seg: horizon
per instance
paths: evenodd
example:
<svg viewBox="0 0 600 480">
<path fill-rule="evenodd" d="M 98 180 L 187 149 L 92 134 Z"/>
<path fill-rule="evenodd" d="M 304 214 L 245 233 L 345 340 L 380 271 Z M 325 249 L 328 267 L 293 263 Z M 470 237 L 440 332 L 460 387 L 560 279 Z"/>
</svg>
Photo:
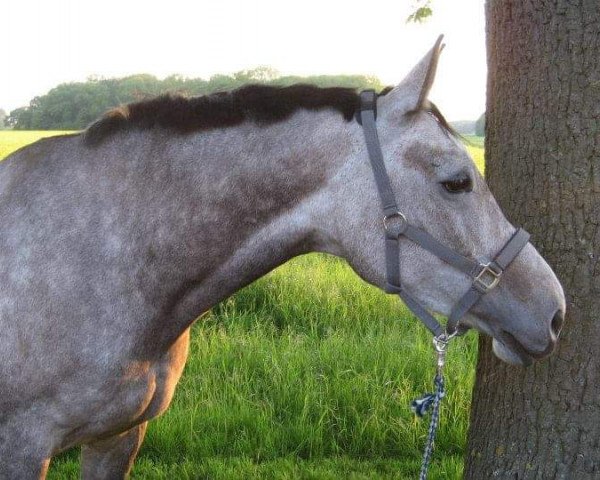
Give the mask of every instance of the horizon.
<svg viewBox="0 0 600 480">
<path fill-rule="evenodd" d="M 475 120 L 484 112 L 486 72 L 483 4 L 482 0 L 466 0 L 453 5 L 433 0 L 433 16 L 423 24 L 406 24 L 406 19 L 415 7 L 408 2 L 398 5 L 381 0 L 376 0 L 365 14 L 374 20 L 358 27 L 362 3 L 356 1 L 320 3 L 315 0 L 308 0 L 300 4 L 293 2 L 226 0 L 217 4 L 188 6 L 184 0 L 171 0 L 168 11 L 144 4 L 141 16 L 138 1 L 121 4 L 114 0 L 107 0 L 101 8 L 95 4 L 65 0 L 46 3 L 42 0 L 24 0 L 7 5 L 9 23 L 5 28 L 8 45 L 5 61 L 6 73 L 0 77 L 0 107 L 8 113 L 16 108 L 26 106 L 36 96 L 40 96 L 62 83 L 83 82 L 90 77 L 117 78 L 147 73 L 161 79 L 174 75 L 206 79 L 219 74 L 230 75 L 236 72 L 266 66 L 275 70 L 281 75 L 365 75 L 378 77 L 384 84 L 396 85 L 433 44 L 439 33 L 445 33 L 445 44 L 431 98 L 451 121 Z M 31 35 L 22 35 L 25 22 L 31 26 Z M 106 28 L 114 23 L 117 21 L 114 32 Z M 322 14 L 315 18 L 315 10 Z"/>
</svg>

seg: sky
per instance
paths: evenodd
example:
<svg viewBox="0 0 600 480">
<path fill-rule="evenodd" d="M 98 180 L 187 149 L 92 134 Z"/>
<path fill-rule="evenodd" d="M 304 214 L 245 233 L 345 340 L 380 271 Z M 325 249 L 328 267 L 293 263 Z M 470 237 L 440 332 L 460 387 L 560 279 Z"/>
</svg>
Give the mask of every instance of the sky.
<svg viewBox="0 0 600 480">
<path fill-rule="evenodd" d="M 422 24 L 407 24 L 406 19 L 416 5 L 415 0 L 212 0 L 53 0 L 0 0 L 0 21 L 3 43 L 0 77 L 0 107 L 7 111 L 28 104 L 30 99 L 64 82 L 83 81 L 90 76 L 115 77 L 138 73 L 150 73 L 162 78 L 171 74 L 207 78 L 216 73 L 230 73 L 263 65 L 272 67 L 284 74 L 364 74 L 377 76 L 387 84 L 397 84 L 412 67 L 432 46 L 439 34 L 444 34 L 446 46 L 441 57 L 435 84 L 430 97 L 450 120 L 476 119 L 485 109 L 486 68 L 483 0 L 432 0 L 433 17 Z"/>
</svg>

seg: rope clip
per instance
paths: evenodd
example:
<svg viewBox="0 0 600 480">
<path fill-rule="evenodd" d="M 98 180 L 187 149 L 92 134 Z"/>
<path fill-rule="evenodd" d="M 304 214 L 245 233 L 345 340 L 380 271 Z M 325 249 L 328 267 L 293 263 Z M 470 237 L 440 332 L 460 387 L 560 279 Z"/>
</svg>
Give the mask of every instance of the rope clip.
<svg viewBox="0 0 600 480">
<path fill-rule="evenodd" d="M 437 354 L 437 374 L 441 375 L 445 364 L 447 347 L 451 339 L 456 336 L 456 332 L 451 334 L 445 332 L 433 338 L 433 343 L 435 350 Z"/>
</svg>

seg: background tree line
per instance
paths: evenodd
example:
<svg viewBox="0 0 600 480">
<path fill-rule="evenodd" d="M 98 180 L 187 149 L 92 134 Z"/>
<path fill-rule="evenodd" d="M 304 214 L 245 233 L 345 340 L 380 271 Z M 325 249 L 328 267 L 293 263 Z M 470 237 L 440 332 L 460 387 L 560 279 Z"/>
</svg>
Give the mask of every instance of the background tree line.
<svg viewBox="0 0 600 480">
<path fill-rule="evenodd" d="M 44 95 L 33 98 L 28 106 L 15 109 L 3 120 L 7 127 L 22 130 L 75 130 L 82 129 L 112 107 L 169 92 L 189 96 L 206 94 L 216 91 L 233 89 L 248 83 L 262 83 L 278 85 L 290 85 L 296 83 L 309 83 L 324 87 L 333 86 L 345 86 L 360 89 L 367 88 L 382 89 L 383 85 L 379 79 L 373 76 L 354 75 L 300 76 L 280 76 L 278 72 L 268 67 L 259 67 L 254 69 L 240 71 L 231 75 L 214 75 L 208 80 L 197 78 L 188 78 L 178 75 L 173 75 L 161 80 L 152 75 L 141 74 L 111 79 L 92 77 L 85 82 L 65 83 L 57 86 Z"/>
</svg>

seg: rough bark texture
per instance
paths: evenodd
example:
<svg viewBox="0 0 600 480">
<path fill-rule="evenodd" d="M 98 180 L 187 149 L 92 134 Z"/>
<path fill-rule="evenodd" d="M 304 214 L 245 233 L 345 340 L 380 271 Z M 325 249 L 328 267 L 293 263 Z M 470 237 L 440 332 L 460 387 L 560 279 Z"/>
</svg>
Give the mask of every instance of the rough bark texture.
<svg viewBox="0 0 600 480">
<path fill-rule="evenodd" d="M 600 79 L 600 2 L 593 0 L 574 1 L 488 0 L 486 6 L 489 75 L 488 85 L 486 141 L 487 177 L 492 190 L 508 217 L 517 225 L 523 225 L 532 235 L 532 240 L 557 273 L 567 293 L 567 316 L 557 353 L 550 359 L 527 369 L 507 366 L 492 356 L 490 340 L 481 338 L 465 472 L 466 479 L 600 479 Z"/>
</svg>

